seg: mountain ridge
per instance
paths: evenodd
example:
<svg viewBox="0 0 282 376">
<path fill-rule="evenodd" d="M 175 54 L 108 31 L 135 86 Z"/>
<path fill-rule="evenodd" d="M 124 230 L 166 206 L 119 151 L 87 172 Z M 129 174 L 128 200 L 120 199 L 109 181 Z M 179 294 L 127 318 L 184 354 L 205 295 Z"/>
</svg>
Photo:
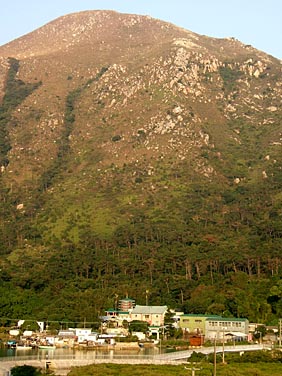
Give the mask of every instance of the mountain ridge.
<svg viewBox="0 0 282 376">
<path fill-rule="evenodd" d="M 35 31 L 0 48 L 1 132 L 0 142 L 1 160 L 1 263 L 7 274 L 3 283 L 24 295 L 28 292 L 49 303 L 48 293 L 54 288 L 57 307 L 55 314 L 51 312 L 52 305 L 44 309 L 45 315 L 76 315 L 75 307 L 69 310 L 59 304 L 71 292 L 84 295 L 84 313 L 94 316 L 110 300 L 113 292 L 136 294 L 142 300 L 145 285 L 151 292 L 154 303 L 167 302 L 184 306 L 190 311 L 200 309 L 195 306 L 195 294 L 201 285 L 220 291 L 220 283 L 224 284 L 227 293 L 201 302 L 208 313 L 217 313 L 210 308 L 214 303 L 221 304 L 234 315 L 252 315 L 253 319 L 273 320 L 279 310 L 270 298 L 269 292 L 281 274 L 280 220 L 282 203 L 280 194 L 281 156 L 281 102 L 282 86 L 280 61 L 232 38 L 223 39 L 209 38 L 147 16 L 129 15 L 105 11 L 94 11 L 63 16 Z M 241 313 L 231 302 L 228 285 L 233 277 L 237 287 L 258 281 L 263 291 L 259 303 L 266 306 L 263 314 L 245 306 Z M 100 297 L 91 314 L 87 306 L 87 294 Z M 9 314 L 8 301 L 2 308 Z M 31 302 L 25 296 L 23 307 Z"/>
</svg>

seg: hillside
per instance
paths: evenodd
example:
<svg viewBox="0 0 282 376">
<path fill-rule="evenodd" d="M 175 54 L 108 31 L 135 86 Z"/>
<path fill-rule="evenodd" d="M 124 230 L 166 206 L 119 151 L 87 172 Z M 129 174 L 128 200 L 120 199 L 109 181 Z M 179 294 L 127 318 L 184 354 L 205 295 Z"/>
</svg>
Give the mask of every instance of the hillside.
<svg viewBox="0 0 282 376">
<path fill-rule="evenodd" d="M 130 15 L 107 11 L 88 11 L 64 16 L 0 48 L 0 160 L 1 224 L 0 235 L 2 300 L 0 306 L 3 317 L 27 317 L 80 320 L 86 317 L 91 321 L 106 307 L 113 304 L 115 294 L 134 296 L 140 304 L 145 302 L 145 291 L 150 290 L 150 302 L 181 306 L 189 312 L 223 313 L 246 317 L 254 321 L 272 322 L 282 315 L 281 296 L 281 259 L 282 214 L 281 177 L 282 159 L 281 148 L 282 90 L 281 61 L 233 38 L 220 39 L 210 38 L 146 16 Z"/>
</svg>

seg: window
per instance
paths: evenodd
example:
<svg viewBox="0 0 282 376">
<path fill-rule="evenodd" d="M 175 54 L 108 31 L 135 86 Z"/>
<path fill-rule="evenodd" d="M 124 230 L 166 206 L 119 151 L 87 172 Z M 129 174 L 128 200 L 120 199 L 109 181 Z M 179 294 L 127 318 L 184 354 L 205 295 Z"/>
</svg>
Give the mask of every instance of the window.
<svg viewBox="0 0 282 376">
<path fill-rule="evenodd" d="M 217 322 L 212 321 L 209 323 L 209 327 L 210 326 L 214 327 L 217 326 Z"/>
<path fill-rule="evenodd" d="M 149 319 L 150 316 L 149 315 L 145 315 L 145 319 Z"/>
</svg>

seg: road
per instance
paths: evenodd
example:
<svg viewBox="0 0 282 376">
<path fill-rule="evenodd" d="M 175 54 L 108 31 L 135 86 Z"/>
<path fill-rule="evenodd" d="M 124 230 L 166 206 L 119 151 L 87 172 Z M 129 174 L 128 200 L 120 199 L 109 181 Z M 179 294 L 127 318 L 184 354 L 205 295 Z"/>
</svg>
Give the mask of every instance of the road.
<svg viewBox="0 0 282 376">
<path fill-rule="evenodd" d="M 153 358 L 160 360 L 183 360 L 189 358 L 192 354 L 194 352 L 199 352 L 205 354 L 209 354 L 214 353 L 215 349 L 217 353 L 222 353 L 223 349 L 222 345 L 216 347 L 216 349 L 213 347 L 206 347 L 196 348 L 188 350 L 162 354 L 158 355 L 157 355 Z M 263 346 L 265 345 L 255 344 L 257 345 L 248 345 L 224 346 L 224 352 L 238 352 L 253 351 L 262 350 L 270 347 Z"/>
</svg>

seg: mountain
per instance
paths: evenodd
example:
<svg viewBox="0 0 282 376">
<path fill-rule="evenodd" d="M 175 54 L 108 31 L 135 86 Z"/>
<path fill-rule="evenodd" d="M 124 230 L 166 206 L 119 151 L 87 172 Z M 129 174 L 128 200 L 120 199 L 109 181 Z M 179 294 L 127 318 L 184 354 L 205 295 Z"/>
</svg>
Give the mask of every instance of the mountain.
<svg viewBox="0 0 282 376">
<path fill-rule="evenodd" d="M 0 306 L 3 317 L 21 316 L 55 320 L 88 318 L 94 320 L 97 314 L 113 303 L 115 295 L 131 295 L 143 304 L 148 289 L 151 303 L 182 306 L 187 312 L 223 313 L 244 316 L 256 321 L 272 322 L 282 314 L 281 298 L 281 218 L 282 214 L 281 177 L 282 160 L 281 153 L 282 86 L 281 61 L 233 38 L 215 39 L 188 31 L 171 24 L 145 16 L 122 14 L 110 11 L 87 11 L 61 17 L 22 37 L 0 47 L 0 99 L 1 224 L 0 235 L 2 299 Z"/>
</svg>

